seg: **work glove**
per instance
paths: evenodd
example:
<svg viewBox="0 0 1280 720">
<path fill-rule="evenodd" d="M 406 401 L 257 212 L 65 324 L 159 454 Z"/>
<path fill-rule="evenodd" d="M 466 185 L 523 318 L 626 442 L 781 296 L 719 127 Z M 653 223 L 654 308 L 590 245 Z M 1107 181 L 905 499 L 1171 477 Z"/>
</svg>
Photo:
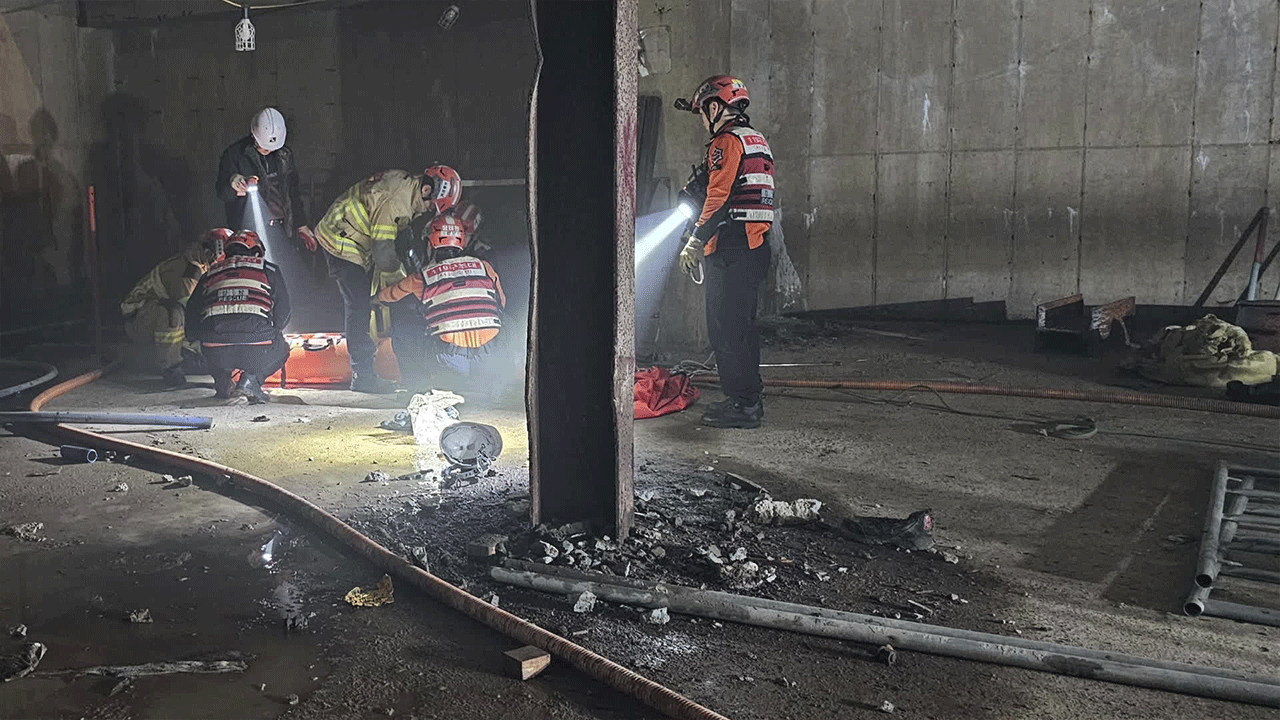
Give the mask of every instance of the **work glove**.
<svg viewBox="0 0 1280 720">
<path fill-rule="evenodd" d="M 244 176 L 239 174 L 233 174 L 230 179 L 230 187 L 236 192 L 237 196 L 246 196 L 249 179 Z"/>
<path fill-rule="evenodd" d="M 684 246 L 680 253 L 679 261 L 681 269 L 685 272 L 692 274 L 696 269 L 704 255 L 703 250 L 704 245 L 703 241 L 692 235 L 688 235 Z"/>
<path fill-rule="evenodd" d="M 309 227 L 304 225 L 298 228 L 298 236 L 308 251 L 312 252 L 316 252 L 319 246 L 315 235 Z"/>
</svg>

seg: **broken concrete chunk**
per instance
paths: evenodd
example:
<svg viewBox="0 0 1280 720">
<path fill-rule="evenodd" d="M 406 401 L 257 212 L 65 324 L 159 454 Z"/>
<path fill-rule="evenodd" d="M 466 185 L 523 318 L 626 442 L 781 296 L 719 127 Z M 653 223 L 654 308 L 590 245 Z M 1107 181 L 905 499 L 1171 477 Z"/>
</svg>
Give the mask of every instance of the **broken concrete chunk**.
<svg viewBox="0 0 1280 720">
<path fill-rule="evenodd" d="M 251 418 L 251 422 L 266 422 L 270 419 L 265 415 L 258 415 Z"/>
<path fill-rule="evenodd" d="M 584 591 L 577 597 L 573 610 L 578 613 L 584 613 L 591 612 L 595 607 L 597 598 L 591 591 Z"/>
<path fill-rule="evenodd" d="M 300 697 L 296 694 L 289 694 L 285 699 L 286 703 L 291 706 L 297 706 L 300 702 Z"/>
<path fill-rule="evenodd" d="M 700 498 L 704 497 L 708 493 L 707 489 L 703 488 L 689 488 L 688 493 L 692 496 L 696 498 Z"/>
<path fill-rule="evenodd" d="M 654 546 L 650 551 L 650 555 L 655 559 L 662 559 L 666 557 L 667 551 L 661 546 Z"/>
<path fill-rule="evenodd" d="M 941 552 L 942 559 L 946 562 L 950 564 L 959 564 L 959 557 L 949 552 Z"/>
<path fill-rule="evenodd" d="M 791 502 L 777 501 L 765 496 L 751 503 L 747 511 L 747 519 L 757 523 L 769 525 L 790 525 L 807 523 L 819 519 L 819 513 L 823 503 L 815 499 L 802 498 Z"/>
<path fill-rule="evenodd" d="M 495 593 L 489 591 L 482 599 L 486 602 L 495 607 L 499 607 L 500 597 Z"/>
<path fill-rule="evenodd" d="M 3 532 L 20 540 L 31 542 L 40 542 L 46 539 L 40 534 L 44 526 L 44 522 L 30 522 L 10 526 L 5 528 Z"/>
<path fill-rule="evenodd" d="M 498 546 L 507 541 L 507 536 L 492 533 L 488 533 L 480 536 L 467 544 L 467 552 L 468 556 L 474 559 L 483 559 L 492 556 L 498 552 Z"/>
<path fill-rule="evenodd" d="M 554 544 L 539 540 L 534 542 L 533 554 L 544 556 L 550 559 L 554 559 L 560 555 L 560 550 Z"/>
<path fill-rule="evenodd" d="M 746 560 L 748 555 L 746 549 L 742 547 L 738 547 L 729 557 L 729 561 L 736 562 Z"/>
<path fill-rule="evenodd" d="M 149 623 L 153 622 L 149 609 L 144 608 L 132 611 L 129 615 L 129 622 L 137 624 Z"/>
<path fill-rule="evenodd" d="M 886 713 L 894 713 L 896 709 L 895 705 L 891 702 L 887 700 L 884 700 L 879 708 L 880 711 Z"/>
<path fill-rule="evenodd" d="M 647 623 L 657 625 L 666 625 L 670 620 L 668 609 L 665 607 L 649 610 L 645 617 Z"/>
<path fill-rule="evenodd" d="M 729 588 L 746 590 L 756 588 L 767 582 L 773 582 L 776 578 L 776 571 L 770 567 L 762 570 L 758 564 L 752 561 L 747 561 L 740 563 L 721 566 L 719 571 L 721 578 Z"/>
<path fill-rule="evenodd" d="M 368 473 L 362 482 L 369 483 L 385 483 L 389 482 L 390 478 L 386 472 L 379 470 L 375 470 Z"/>
<path fill-rule="evenodd" d="M 127 483 L 123 482 L 118 482 L 111 490 L 111 492 L 124 493 L 129 491 L 129 487 Z"/>
</svg>

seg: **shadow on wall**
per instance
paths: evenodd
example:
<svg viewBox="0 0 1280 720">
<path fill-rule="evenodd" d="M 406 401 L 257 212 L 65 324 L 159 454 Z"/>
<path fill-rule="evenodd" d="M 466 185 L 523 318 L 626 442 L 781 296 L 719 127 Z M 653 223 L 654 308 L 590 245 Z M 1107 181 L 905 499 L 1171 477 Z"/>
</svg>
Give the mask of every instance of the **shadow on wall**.
<svg viewBox="0 0 1280 720">
<path fill-rule="evenodd" d="M 9 330 L 65 319 L 67 307 L 83 299 L 84 259 L 83 188 L 78 180 L 54 155 L 60 132 L 53 117 L 45 108 L 38 108 L 28 120 L 30 144 L 21 142 L 16 119 L 0 113 L 0 309 L 0 325 Z"/>
<path fill-rule="evenodd" d="M 172 201 L 176 188 L 166 187 L 165 179 L 184 178 L 190 183 L 191 172 L 183 160 L 168 157 L 159 145 L 147 142 L 154 112 L 145 99 L 124 93 L 115 93 L 105 98 L 99 110 L 104 139 L 93 144 L 88 155 L 88 175 L 96 189 L 99 267 L 103 280 L 104 320 L 115 318 L 110 308 L 130 290 L 137 280 L 159 262 L 179 251 L 185 238 Z"/>
</svg>

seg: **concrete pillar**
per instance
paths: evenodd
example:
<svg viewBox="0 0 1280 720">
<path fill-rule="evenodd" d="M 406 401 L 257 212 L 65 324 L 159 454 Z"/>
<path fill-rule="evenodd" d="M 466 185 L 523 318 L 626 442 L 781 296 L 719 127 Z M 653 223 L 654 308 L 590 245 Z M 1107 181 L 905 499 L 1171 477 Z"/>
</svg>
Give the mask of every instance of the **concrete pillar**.
<svg viewBox="0 0 1280 720">
<path fill-rule="evenodd" d="M 636 0 L 536 0 L 535 15 L 542 60 L 531 115 L 530 215 L 533 234 L 533 269 L 527 395 L 530 440 L 531 510 L 534 523 L 588 521 L 597 533 L 625 538 L 633 517 L 634 240 L 637 45 Z"/>
</svg>

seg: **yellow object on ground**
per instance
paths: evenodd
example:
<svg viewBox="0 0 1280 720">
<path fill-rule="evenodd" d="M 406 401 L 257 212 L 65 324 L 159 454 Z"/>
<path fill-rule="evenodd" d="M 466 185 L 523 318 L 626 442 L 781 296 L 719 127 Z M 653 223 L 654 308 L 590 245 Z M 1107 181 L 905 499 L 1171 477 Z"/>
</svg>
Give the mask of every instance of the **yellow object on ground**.
<svg viewBox="0 0 1280 720">
<path fill-rule="evenodd" d="M 394 592 L 391 578 L 384 574 L 377 586 L 367 591 L 358 586 L 349 591 L 344 598 L 348 604 L 359 607 L 376 607 L 394 603 Z"/>
<path fill-rule="evenodd" d="M 1254 385 L 1269 381 L 1277 374 L 1277 356 L 1269 351 L 1255 351 L 1246 332 L 1242 328 L 1225 322 L 1211 314 L 1203 317 L 1193 325 L 1165 327 L 1145 348 L 1143 356 L 1138 360 L 1137 369 L 1144 377 L 1168 384 L 1216 388 L 1222 388 L 1232 381 L 1239 381 L 1246 385 Z"/>
</svg>

